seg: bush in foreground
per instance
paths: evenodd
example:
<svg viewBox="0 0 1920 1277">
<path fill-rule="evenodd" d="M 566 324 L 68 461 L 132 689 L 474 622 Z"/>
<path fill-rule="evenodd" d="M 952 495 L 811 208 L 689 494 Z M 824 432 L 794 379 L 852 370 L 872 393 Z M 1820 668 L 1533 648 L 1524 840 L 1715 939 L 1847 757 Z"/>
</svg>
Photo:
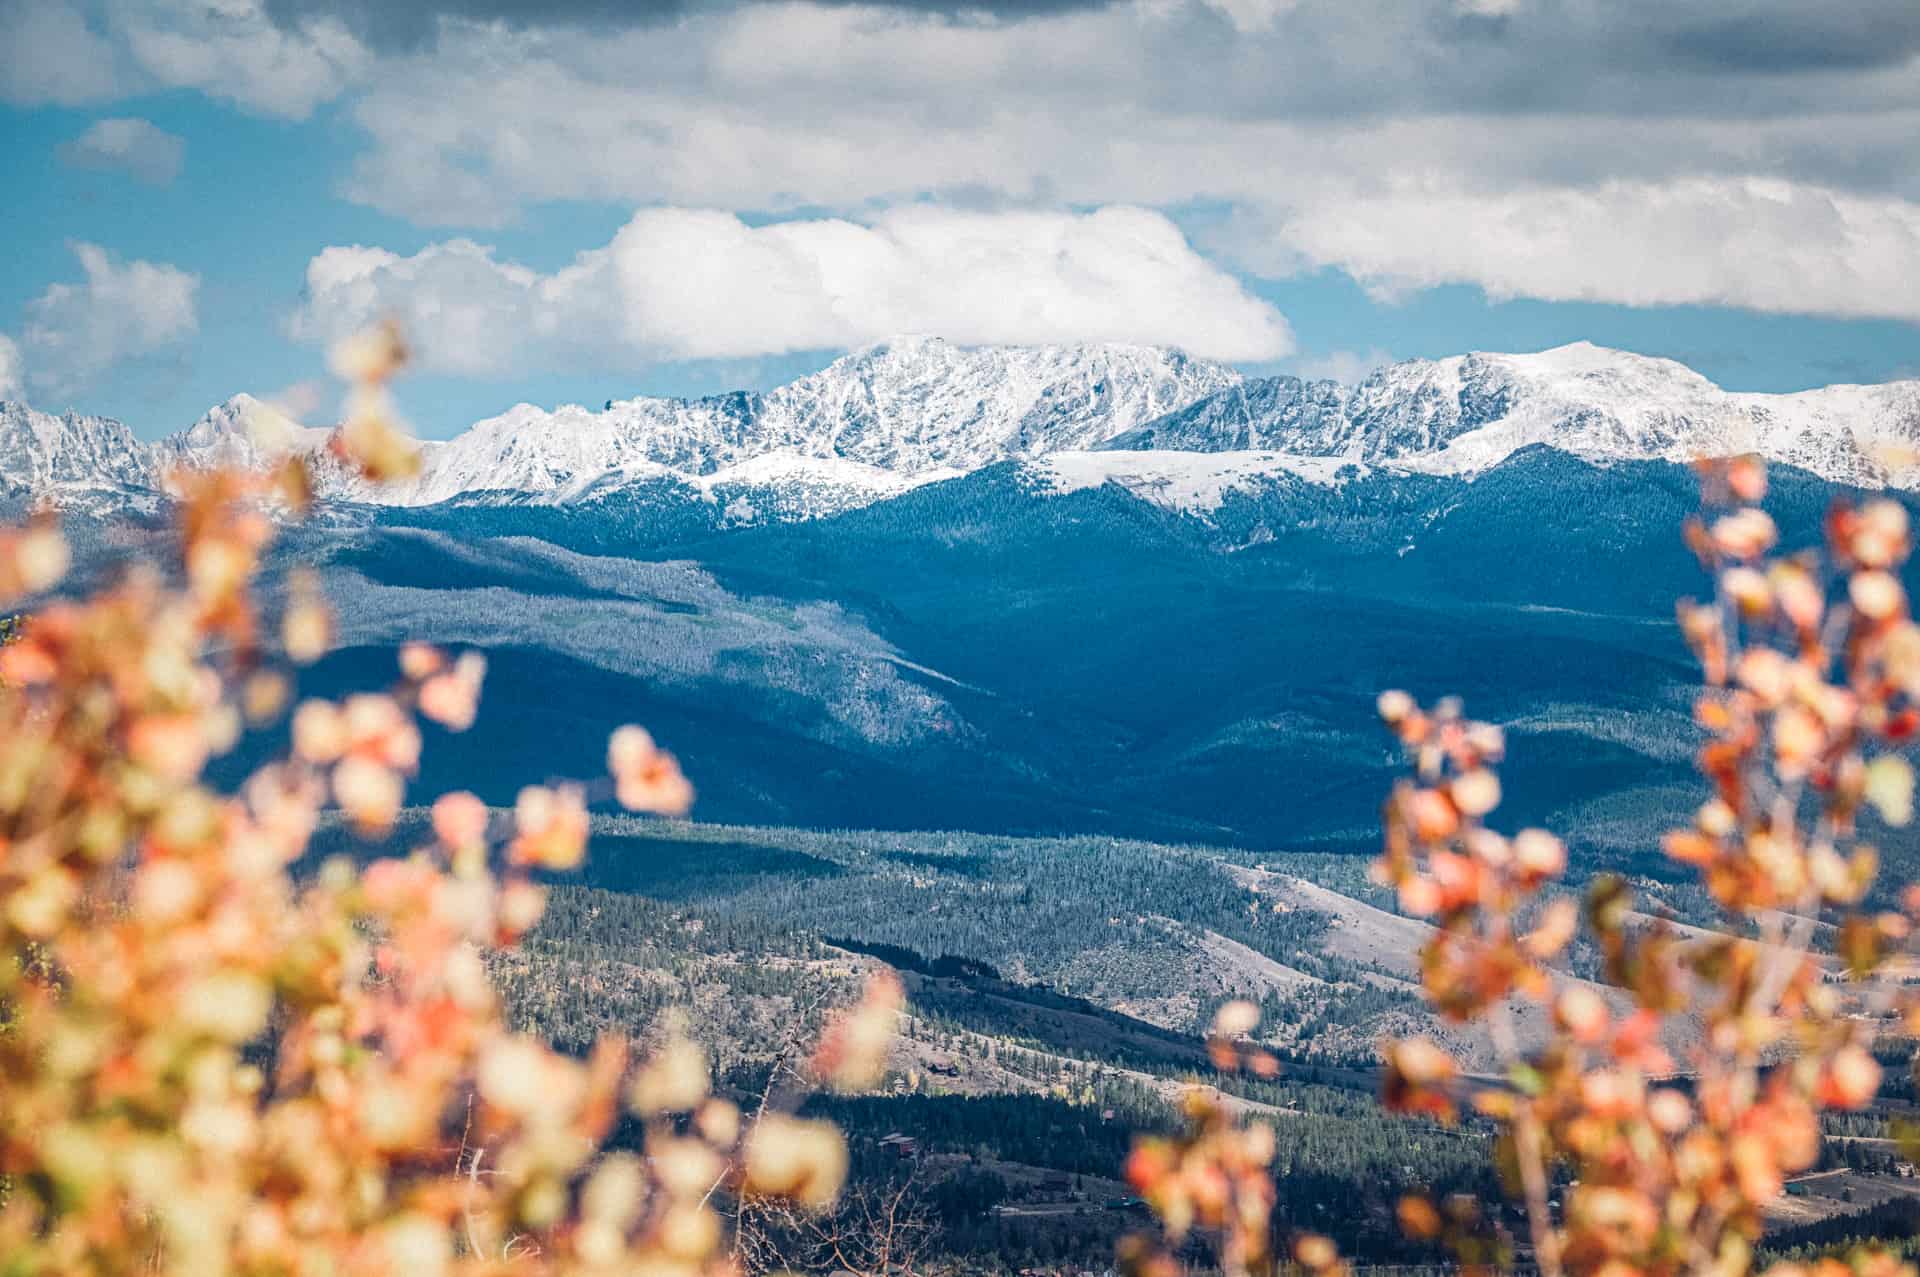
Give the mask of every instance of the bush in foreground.
<svg viewBox="0 0 1920 1277">
<path fill-rule="evenodd" d="M 1427 708 L 1402 691 L 1382 694 L 1378 709 L 1413 763 L 1386 803 L 1379 879 L 1397 890 L 1401 909 L 1434 924 L 1421 958 L 1426 998 L 1443 1019 L 1484 1029 L 1503 1062 L 1497 1078 L 1467 1078 L 1439 1045 L 1425 1038 L 1384 1043 L 1385 1100 L 1391 1108 L 1453 1120 L 1463 1108 L 1497 1128 L 1497 1165 L 1524 1214 L 1517 1238 L 1499 1224 L 1497 1204 L 1407 1197 L 1398 1220 L 1409 1236 L 1442 1242 L 1469 1268 L 1531 1267 L 1548 1276 L 1700 1273 L 1736 1277 L 1752 1268 L 1764 1207 L 1821 1154 L 1821 1112 L 1868 1105 L 1882 1080 L 1872 1049 L 1877 1034 L 1920 1031 L 1907 944 L 1920 909 L 1920 890 L 1876 894 L 1877 853 L 1858 833 L 1864 810 L 1899 825 L 1912 817 L 1914 773 L 1895 751 L 1920 731 L 1920 634 L 1896 574 L 1911 548 L 1906 513 L 1892 500 L 1834 505 L 1823 548 L 1777 556 L 1761 464 L 1742 459 L 1703 466 L 1708 510 L 1685 531 L 1715 587 L 1712 600 L 1679 604 L 1679 623 L 1706 676 L 1695 714 L 1707 737 L 1697 762 L 1708 787 L 1692 825 L 1664 838 L 1665 854 L 1696 872 L 1725 915 L 1721 930 L 1694 932 L 1636 913 L 1627 884 L 1611 876 L 1592 882 L 1583 904 L 1557 886 L 1567 865 L 1563 842 L 1541 829 L 1501 835 L 1486 823 L 1499 804 L 1503 734 L 1447 701 Z M 1267 1271 L 1279 1263 L 1268 1240 L 1270 1134 L 1198 1102 L 1186 1137 L 1140 1144 L 1128 1170 L 1176 1242 L 1202 1232 L 1230 1273 Z M 1230 1004 L 1213 1026 L 1222 1064 L 1262 1065 L 1251 1004 Z M 1604 984 L 1574 979 L 1561 959 L 1583 928 L 1604 959 Z M 1319 1275 L 1344 1269 L 1331 1243 L 1311 1234 L 1293 1239 L 1291 1261 Z M 1910 1271 L 1887 1254 L 1865 1247 L 1824 1266 L 1864 1275 Z M 1166 1247 L 1142 1240 L 1128 1254 L 1137 1271 L 1160 1273 L 1176 1268 Z M 1543 1030 L 1523 1042 L 1516 1012 L 1536 1005 Z"/>
<path fill-rule="evenodd" d="M 420 717 L 457 732 L 472 723 L 485 668 L 480 657 L 406 646 L 391 689 L 290 707 L 292 753 L 223 795 L 202 780 L 207 761 L 290 710 L 288 668 L 324 651 L 330 628 L 325 604 L 300 580 L 271 618 L 252 584 L 279 513 L 297 514 L 312 492 L 308 464 L 295 457 L 267 470 L 176 473 L 177 560 L 135 565 L 89 598 L 43 601 L 0 649 L 0 1173 L 0 1274 L 364 1274 L 716 1272 L 731 1269 L 718 1204 L 779 1201 L 802 1217 L 834 1202 L 847 1162 L 837 1131 L 772 1109 L 749 1115 L 710 1093 L 701 1049 L 673 1038 L 637 1067 L 623 1042 L 605 1039 L 582 1061 L 506 1029 L 479 951 L 512 944 L 540 919 L 544 898 L 533 872 L 577 866 L 585 851 L 588 801 L 615 797 L 630 810 L 681 814 L 693 795 L 677 764 L 636 726 L 612 735 L 606 775 L 587 785 L 529 786 L 504 820 L 467 793 L 444 794 L 432 806 L 432 841 L 404 858 L 329 861 L 308 878 L 289 874 L 322 818 L 341 818 L 373 837 L 393 826 L 421 751 Z M 376 481 L 405 475 L 417 462 L 391 421 L 384 385 L 405 356 L 396 333 L 379 331 L 337 353 L 355 388 L 330 461 Z M 814 1065 L 817 1076 L 857 1086 L 873 1077 L 883 1057 L 897 990 L 882 984 L 836 1028 Z M 67 571 L 67 548 L 51 521 L 0 533 L 0 599 L 46 596 Z M 600 1147 L 626 1113 L 646 1127 L 645 1157 Z"/>
</svg>

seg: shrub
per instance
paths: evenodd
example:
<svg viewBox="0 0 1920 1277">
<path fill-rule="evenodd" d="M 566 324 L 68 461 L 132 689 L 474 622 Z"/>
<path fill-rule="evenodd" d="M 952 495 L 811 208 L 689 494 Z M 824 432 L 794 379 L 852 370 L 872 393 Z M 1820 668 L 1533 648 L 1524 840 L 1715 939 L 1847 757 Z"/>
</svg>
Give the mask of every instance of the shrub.
<svg viewBox="0 0 1920 1277">
<path fill-rule="evenodd" d="M 1859 832 L 1863 812 L 1900 825 L 1912 817 L 1913 772 L 1895 750 L 1920 730 L 1920 636 L 1896 571 L 1910 550 L 1906 514 L 1895 502 L 1835 503 L 1823 548 L 1779 556 L 1760 463 L 1746 459 L 1703 466 L 1707 509 L 1685 534 L 1716 586 L 1711 600 L 1680 602 L 1679 625 L 1706 675 L 1695 716 L 1708 737 L 1697 762 L 1709 789 L 1692 825 L 1666 835 L 1665 854 L 1696 871 L 1725 916 L 1720 931 L 1690 933 L 1636 912 L 1626 883 L 1608 876 L 1591 883 L 1583 908 L 1555 889 L 1567 865 L 1563 843 L 1547 831 L 1494 832 L 1504 736 L 1448 700 L 1426 708 L 1401 691 L 1382 694 L 1378 708 L 1413 764 L 1386 802 L 1379 879 L 1397 891 L 1401 911 L 1433 922 L 1421 959 L 1426 998 L 1440 1018 L 1486 1031 L 1502 1059 L 1498 1078 L 1469 1078 L 1435 1041 L 1419 1038 L 1384 1044 L 1384 1097 L 1390 1108 L 1454 1120 L 1462 1111 L 1498 1130 L 1497 1165 L 1524 1215 L 1517 1239 L 1501 1226 L 1498 1209 L 1467 1199 L 1403 1199 L 1398 1222 L 1410 1236 L 1445 1244 L 1467 1266 L 1535 1267 L 1542 1274 L 1708 1273 L 1735 1277 L 1751 1268 L 1764 1206 L 1820 1156 L 1822 1110 L 1862 1108 L 1876 1096 L 1882 1072 L 1871 1050 L 1876 1034 L 1920 1029 L 1920 1004 L 1900 977 L 1920 898 L 1910 886 L 1897 911 L 1868 908 L 1879 860 Z M 1268 1238 L 1270 1132 L 1196 1099 L 1187 1133 L 1138 1145 L 1128 1173 L 1160 1215 L 1168 1242 L 1204 1235 L 1229 1273 L 1264 1271 L 1279 1263 Z M 1228 1004 L 1214 1023 L 1214 1047 L 1224 1063 L 1262 1065 L 1252 1004 Z M 1605 984 L 1581 981 L 1556 964 L 1583 927 L 1604 958 Z M 1344 1267 L 1326 1238 L 1294 1238 L 1291 1261 L 1319 1275 Z M 1126 1256 L 1136 1272 L 1171 1272 L 1167 1244 L 1136 1238 Z M 1909 1272 L 1883 1251 L 1857 1250 L 1852 1272 Z M 1535 1006 L 1538 1030 L 1523 1042 L 1516 1012 Z"/>
<path fill-rule="evenodd" d="M 727 1269 L 720 1202 L 778 1198 L 804 1214 L 834 1202 L 847 1160 L 837 1131 L 768 1107 L 750 1117 L 709 1091 L 702 1050 L 675 1037 L 635 1068 L 625 1043 L 604 1039 L 582 1060 L 505 1029 L 480 953 L 512 944 L 540 918 L 544 898 L 534 872 L 576 866 L 585 852 L 588 801 L 607 796 L 637 811 L 680 814 L 693 796 L 675 761 L 636 726 L 613 733 L 606 776 L 588 785 L 529 787 L 504 819 L 460 792 L 433 803 L 430 841 L 403 858 L 332 859 L 304 879 L 289 873 L 329 812 L 376 837 L 392 827 L 421 752 L 421 716 L 457 732 L 472 722 L 485 669 L 481 657 L 407 645 L 391 689 L 291 707 L 291 754 L 221 794 L 202 777 L 208 760 L 289 711 L 290 668 L 325 650 L 330 618 L 310 583 L 296 582 L 276 617 L 257 598 L 253 579 L 279 518 L 297 516 L 313 491 L 307 462 L 293 457 L 264 471 L 184 471 L 173 476 L 178 556 L 169 566 L 137 563 L 88 598 L 43 600 L 0 648 L 0 1167 L 0 1273 L 359 1274 L 693 1272 Z M 336 352 L 354 391 L 330 461 L 375 482 L 408 474 L 417 454 L 392 423 L 384 387 L 405 356 L 397 334 L 381 330 Z M 45 518 L 0 534 L 0 601 L 46 596 L 68 568 L 59 528 Z M 813 1072 L 859 1085 L 883 1056 L 898 991 L 884 984 L 835 1029 Z M 644 1127 L 646 1156 L 602 1152 L 601 1143 L 626 1114 Z"/>
</svg>

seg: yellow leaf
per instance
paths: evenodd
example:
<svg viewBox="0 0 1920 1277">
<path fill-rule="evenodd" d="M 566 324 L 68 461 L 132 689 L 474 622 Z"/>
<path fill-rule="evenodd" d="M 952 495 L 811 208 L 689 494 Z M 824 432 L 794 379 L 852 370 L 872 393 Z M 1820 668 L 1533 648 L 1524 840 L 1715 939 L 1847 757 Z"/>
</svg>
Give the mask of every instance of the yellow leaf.
<svg viewBox="0 0 1920 1277">
<path fill-rule="evenodd" d="M 1867 767 L 1865 797 L 1888 824 L 1903 827 L 1912 820 L 1915 780 L 1911 767 L 1903 758 L 1887 755 L 1878 758 Z"/>
</svg>

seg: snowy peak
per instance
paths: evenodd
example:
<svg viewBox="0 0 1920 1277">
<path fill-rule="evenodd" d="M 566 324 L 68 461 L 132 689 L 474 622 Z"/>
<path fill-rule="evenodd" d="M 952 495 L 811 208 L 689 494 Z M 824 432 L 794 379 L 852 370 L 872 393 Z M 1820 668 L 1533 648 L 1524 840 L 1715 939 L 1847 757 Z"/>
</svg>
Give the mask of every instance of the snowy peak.
<svg viewBox="0 0 1920 1277">
<path fill-rule="evenodd" d="M 1295 454 L 1397 464 L 1440 473 L 1475 473 L 1530 445 L 1543 445 L 1596 461 L 1655 459 L 1680 461 L 1750 452 L 1805 468 L 1832 480 L 1874 486 L 1920 484 L 1920 472 L 1898 456 L 1920 443 L 1920 383 L 1828 388 L 1794 394 L 1730 393 L 1681 363 L 1609 349 L 1582 342 L 1533 354 L 1475 353 L 1438 360 L 1412 360 L 1379 369 L 1354 387 L 1282 377 L 1257 381 L 1210 396 L 1107 445 L 1223 451 L 1260 447 Z"/>
<path fill-rule="evenodd" d="M 1475 361 L 1507 369 L 1511 375 L 1546 380 L 1582 379 L 1617 393 L 1656 393 L 1718 391 L 1718 385 L 1679 361 L 1596 345 L 1588 341 L 1580 341 L 1530 354 L 1506 354 L 1475 352 L 1458 358 L 1462 361 Z"/>
<path fill-rule="evenodd" d="M 260 467 L 291 452 L 315 455 L 323 449 L 331 431 L 297 426 L 272 406 L 242 393 L 215 407 L 187 429 L 151 444 L 140 442 L 119 420 L 68 413 L 62 417 L 40 412 L 18 402 L 0 402 L 0 492 L 59 500 L 90 494 L 151 494 L 161 488 L 168 472 L 182 467 L 200 469 L 218 466 Z M 345 480 L 337 466 L 328 463 L 318 468 L 337 490 Z"/>
<path fill-rule="evenodd" d="M 68 413 L 60 416 L 39 412 L 18 401 L 0 401 L 0 487 L 23 489 L 38 496 L 57 489 L 101 490 L 145 486 L 151 474 L 146 450 L 126 426 L 114 419 Z"/>
<path fill-rule="evenodd" d="M 732 459 L 744 442 L 749 396 L 728 396 L 704 400 L 639 399 L 613 402 L 600 412 L 569 404 L 550 411 L 525 403 L 478 423 L 451 440 L 428 446 L 419 479 L 385 494 L 384 499 L 399 504 L 428 504 L 473 491 L 555 492 L 587 483 L 609 471 L 705 473 Z"/>
<path fill-rule="evenodd" d="M 906 474 L 933 468 L 971 469 L 1005 459 L 1092 446 L 1241 381 L 1238 372 L 1167 349 L 1114 344 L 1061 347 L 961 347 L 936 339 L 904 339 L 850 355 L 767 396 L 766 422 L 778 444 L 814 456 L 838 456 Z"/>
<path fill-rule="evenodd" d="M 1373 460 L 1445 451 L 1478 431 L 1509 422 L 1518 428 L 1467 449 L 1458 468 L 1478 468 L 1533 442 L 1604 458 L 1614 456 L 1656 457 L 1689 443 L 1689 422 L 1726 395 L 1710 381 L 1678 362 L 1607 349 L 1583 342 L 1528 355 L 1474 353 L 1433 361 L 1415 360 L 1376 370 L 1347 396 L 1348 454 Z"/>
<path fill-rule="evenodd" d="M 211 409 L 186 430 L 162 439 L 151 448 L 152 464 L 161 472 L 176 467 L 208 469 L 218 466 L 257 467 L 289 453 L 314 454 L 324 447 L 330 433 L 327 429 L 298 426 L 279 409 L 244 392 Z"/>
<path fill-rule="evenodd" d="M 491 490 L 555 493 L 577 488 L 610 471 L 642 473 L 655 466 L 691 477 L 708 476 L 772 455 L 847 463 L 909 479 L 973 469 L 998 461 L 1097 444 L 1242 380 L 1236 371 L 1165 349 L 1120 345 L 1060 347 L 962 347 L 934 338 L 907 338 L 850 354 L 809 376 L 765 394 L 736 393 L 694 400 L 646 398 L 610 402 L 599 412 L 572 404 L 548 411 L 524 403 L 432 449 L 418 481 L 385 497 L 407 505 L 437 502 L 467 492 Z"/>
</svg>

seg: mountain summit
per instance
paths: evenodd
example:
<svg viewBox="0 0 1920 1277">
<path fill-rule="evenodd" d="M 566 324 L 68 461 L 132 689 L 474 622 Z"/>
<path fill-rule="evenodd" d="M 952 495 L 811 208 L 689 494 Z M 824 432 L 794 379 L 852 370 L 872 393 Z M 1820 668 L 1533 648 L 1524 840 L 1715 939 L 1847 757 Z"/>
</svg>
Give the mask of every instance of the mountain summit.
<svg viewBox="0 0 1920 1277">
<path fill-rule="evenodd" d="M 610 471 L 668 471 L 700 477 L 771 454 L 856 463 L 907 477 L 941 477 L 1007 459 L 1090 447 L 1242 381 L 1239 372 L 1163 348 L 1121 345 L 965 348 L 934 338 L 907 338 L 846 355 L 816 373 L 763 394 L 741 392 L 698 399 L 639 398 L 609 403 L 600 413 L 569 405 L 548 412 L 524 403 L 430 450 L 421 479 L 395 495 L 405 503 L 430 503 L 475 490 L 559 491 Z"/>
<path fill-rule="evenodd" d="M 1867 485 L 1920 486 L 1913 450 L 1920 445 L 1920 382 L 1830 387 L 1791 394 L 1730 393 L 1679 362 L 1618 351 L 1581 342 L 1529 355 L 1474 353 L 1437 360 L 1410 360 L 1379 369 L 1355 386 L 1285 377 L 1252 380 L 1224 390 L 1101 445 L 1108 449 L 1218 452 L 1256 449 L 1364 463 L 1390 463 L 1438 473 L 1475 473 L 1530 445 L 1544 445 L 1595 461 L 1664 459 L 1679 461 L 1752 452 L 1811 471 L 1831 480 Z"/>
<path fill-rule="evenodd" d="M 186 430 L 164 438 L 150 448 L 150 464 L 161 471 L 178 466 L 201 469 L 223 466 L 253 467 L 289 451 L 312 453 L 322 448 L 332 432 L 323 428 L 302 427 L 292 422 L 282 411 L 243 392 L 212 408 Z"/>
</svg>

